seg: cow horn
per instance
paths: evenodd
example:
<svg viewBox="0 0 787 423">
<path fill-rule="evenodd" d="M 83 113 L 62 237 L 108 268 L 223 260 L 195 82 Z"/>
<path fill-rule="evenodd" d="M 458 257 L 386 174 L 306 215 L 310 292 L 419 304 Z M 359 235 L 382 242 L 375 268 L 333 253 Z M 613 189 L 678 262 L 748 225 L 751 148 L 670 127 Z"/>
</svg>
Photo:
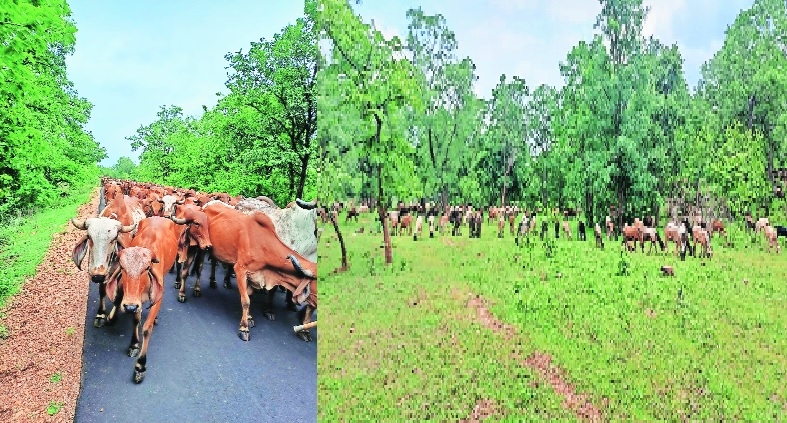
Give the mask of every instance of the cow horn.
<svg viewBox="0 0 787 423">
<path fill-rule="evenodd" d="M 176 201 L 175 204 L 177 204 L 181 205 L 185 203 L 185 199 L 181 199 L 183 200 Z"/>
<path fill-rule="evenodd" d="M 266 196 L 259 196 L 258 195 L 257 200 L 263 201 L 269 204 L 273 207 L 278 208 L 278 207 L 273 200 Z"/>
<path fill-rule="evenodd" d="M 134 223 L 134 224 L 126 226 L 121 225 L 121 227 L 119 230 L 120 233 L 127 233 L 132 231 L 136 228 L 137 224 L 138 223 Z"/>
<path fill-rule="evenodd" d="M 316 206 L 316 200 L 315 200 L 311 202 L 306 202 L 300 199 L 301 198 L 296 198 L 296 203 L 302 208 L 308 210 L 314 209 Z"/>
<path fill-rule="evenodd" d="M 302 268 L 298 260 L 295 256 L 289 254 L 286 258 L 291 260 L 293 265 L 295 268 L 297 270 L 304 275 L 310 278 L 314 278 L 314 276 L 311 272 L 306 270 Z"/>
<path fill-rule="evenodd" d="M 184 218 L 179 218 L 175 216 L 174 217 L 174 212 L 173 215 L 170 216 L 170 219 L 177 224 L 182 225 L 188 224 L 188 219 Z"/>
<path fill-rule="evenodd" d="M 77 228 L 82 230 L 86 230 L 87 228 L 86 220 L 77 220 L 76 218 L 72 218 L 71 221 L 72 224 Z"/>
</svg>

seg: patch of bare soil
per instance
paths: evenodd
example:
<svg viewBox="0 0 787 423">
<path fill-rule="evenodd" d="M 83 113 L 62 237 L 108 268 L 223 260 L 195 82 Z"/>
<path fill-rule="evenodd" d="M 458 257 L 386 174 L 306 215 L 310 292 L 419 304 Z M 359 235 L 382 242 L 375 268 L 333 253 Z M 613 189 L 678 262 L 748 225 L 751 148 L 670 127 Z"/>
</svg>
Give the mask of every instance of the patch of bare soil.
<svg viewBox="0 0 787 423">
<path fill-rule="evenodd" d="M 3 312 L 7 316 L 3 321 L 9 332 L 10 337 L 0 342 L 0 422 L 71 422 L 74 418 L 81 382 L 81 373 L 84 330 L 89 284 L 86 272 L 77 270 L 71 258 L 73 248 L 82 236 L 82 232 L 69 223 L 64 232 L 55 233 L 49 248 L 34 277 L 27 280 L 18 295 L 8 301 Z M 99 203 L 99 189 L 95 190 L 89 203 L 80 207 L 77 212 L 79 220 L 96 216 Z M 52 417 L 46 412 L 50 404 L 62 406 Z"/>
<path fill-rule="evenodd" d="M 535 352 L 524 361 L 524 365 L 533 369 L 552 386 L 556 393 L 564 397 L 563 406 L 575 412 L 578 418 L 586 420 L 601 421 L 601 414 L 598 408 L 589 401 L 586 394 L 577 394 L 573 386 L 566 381 L 565 377 L 566 371 L 552 364 L 552 359 L 547 353 Z M 486 306 L 484 299 L 477 295 L 467 302 L 467 307 L 476 309 L 477 317 L 483 326 L 503 335 L 508 341 L 518 334 L 515 327 L 505 324 L 491 313 Z M 490 410 L 489 399 L 477 403 L 475 408 L 466 421 L 479 421 L 483 417 L 482 410 Z"/>
<path fill-rule="evenodd" d="M 578 418 L 586 420 L 597 421 L 601 421 L 601 414 L 598 408 L 589 401 L 586 394 L 577 394 L 573 386 L 565 380 L 565 370 L 551 364 L 552 358 L 547 354 L 536 351 L 525 360 L 524 364 L 538 372 L 543 379 L 547 380 L 553 388 L 555 392 L 564 397 L 563 406 L 575 412 Z"/>
<path fill-rule="evenodd" d="M 501 414 L 498 406 L 495 401 L 486 399 L 488 400 L 478 400 L 470 415 L 465 419 L 459 421 L 462 423 L 477 423 L 487 418 L 494 416 L 500 416 Z"/>
<path fill-rule="evenodd" d="M 474 297 L 467 302 L 468 307 L 476 309 L 477 317 L 483 326 L 503 335 L 507 340 L 511 340 L 517 333 L 517 329 L 513 326 L 504 323 L 490 312 L 487 307 L 484 300 L 479 296 Z"/>
</svg>

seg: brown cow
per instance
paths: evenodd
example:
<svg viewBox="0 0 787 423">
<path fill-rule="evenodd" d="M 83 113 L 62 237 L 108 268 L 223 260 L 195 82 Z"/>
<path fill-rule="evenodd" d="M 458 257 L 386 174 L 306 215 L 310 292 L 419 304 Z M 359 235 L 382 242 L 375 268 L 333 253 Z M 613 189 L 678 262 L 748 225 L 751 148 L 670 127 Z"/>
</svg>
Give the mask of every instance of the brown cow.
<svg viewBox="0 0 787 423">
<path fill-rule="evenodd" d="M 254 320 L 249 313 L 250 295 L 255 289 L 265 289 L 269 291 L 280 285 L 293 292 L 293 299 L 297 305 L 307 302 L 303 324 L 309 323 L 312 313 L 317 307 L 317 266 L 283 243 L 276 233 L 273 221 L 264 212 L 257 212 L 247 215 L 227 206 L 211 202 L 202 207 L 210 223 L 210 236 L 213 247 L 212 253 L 216 260 L 226 263 L 234 263 L 237 284 L 241 299 L 242 313 L 238 335 L 244 342 L 249 340 L 249 328 L 254 326 Z"/>
<path fill-rule="evenodd" d="M 623 229 L 623 243 L 628 251 L 636 251 L 636 242 L 640 241 L 643 254 L 644 252 L 644 242 L 643 237 L 642 228 L 633 226 L 625 225 Z M 628 244 L 633 241 L 633 245 Z"/>
<path fill-rule="evenodd" d="M 137 224 L 146 217 L 141 205 L 136 198 L 125 195 L 121 192 L 117 192 L 115 196 L 110 203 L 108 203 L 100 215 L 102 217 L 108 217 L 120 221 L 123 226 L 129 226 L 133 224 Z M 120 235 L 124 245 L 129 245 L 138 228 L 136 228 L 130 233 L 124 233 Z"/>
<path fill-rule="evenodd" d="M 409 214 L 407 214 L 401 217 L 400 228 L 399 230 L 401 234 L 402 231 L 406 231 L 408 235 L 412 235 L 413 231 L 412 224 L 412 216 Z"/>
<path fill-rule="evenodd" d="M 147 351 L 157 315 L 161 307 L 164 290 L 164 275 L 174 262 L 177 254 L 177 239 L 175 233 L 175 223 L 168 219 L 160 217 L 149 217 L 140 222 L 137 234 L 129 247 L 119 251 L 119 266 L 107 282 L 107 294 L 115 306 L 110 313 L 107 324 L 114 324 L 117 319 L 117 310 L 134 314 L 134 327 L 128 351 L 130 357 L 138 356 L 135 366 L 133 379 L 135 383 L 142 383 L 146 371 Z M 139 327 L 142 315 L 142 304 L 147 301 L 151 302 L 150 310 L 143 326 L 141 348 L 139 337 Z"/>
<path fill-rule="evenodd" d="M 767 242 L 768 248 L 768 252 L 771 252 L 772 247 L 776 247 L 777 254 L 780 253 L 780 246 L 778 242 L 778 238 L 776 229 L 769 225 L 763 227 L 763 229 L 765 238 Z"/>
<path fill-rule="evenodd" d="M 178 241 L 177 275 L 175 284 L 175 288 L 179 289 L 178 301 L 182 303 L 186 301 L 185 289 L 187 277 L 192 264 L 196 267 L 196 279 L 193 292 L 193 297 L 201 297 L 200 281 L 205 252 L 212 248 L 209 233 L 209 223 L 206 215 L 198 206 L 190 205 L 184 205 L 173 209 L 173 215 L 170 216 L 171 220 L 177 224 L 176 234 Z"/>
</svg>

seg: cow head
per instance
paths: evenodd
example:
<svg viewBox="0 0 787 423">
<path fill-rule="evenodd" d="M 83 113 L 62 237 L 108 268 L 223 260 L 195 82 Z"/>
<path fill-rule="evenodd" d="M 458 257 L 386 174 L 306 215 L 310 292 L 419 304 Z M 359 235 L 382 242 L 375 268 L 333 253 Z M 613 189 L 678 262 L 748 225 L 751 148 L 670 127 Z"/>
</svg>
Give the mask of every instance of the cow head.
<svg viewBox="0 0 787 423">
<path fill-rule="evenodd" d="M 175 209 L 170 217 L 176 224 L 183 225 L 190 225 L 181 234 L 178 244 L 178 248 L 179 252 L 184 249 L 188 248 L 190 244 L 189 237 L 197 243 L 201 249 L 206 250 L 212 248 L 212 245 L 209 234 L 209 222 L 207 216 L 204 212 L 190 208 L 186 208 L 183 212 L 183 217 L 179 218 L 174 215 Z"/>
<path fill-rule="evenodd" d="M 118 255 L 119 269 L 115 272 L 107 283 L 106 291 L 110 301 L 114 302 L 118 287 L 118 281 L 121 277 L 123 294 L 120 310 L 125 312 L 132 313 L 141 313 L 141 306 L 144 301 L 150 301 L 151 307 L 160 301 L 164 292 L 163 279 L 160 267 L 154 267 L 159 261 L 152 251 L 144 247 L 131 247 L 121 250 Z"/>
<path fill-rule="evenodd" d="M 72 258 L 78 269 L 82 271 L 81 264 L 90 246 L 87 269 L 92 281 L 99 283 L 104 281 L 109 271 L 113 255 L 117 253 L 125 247 L 118 239 L 118 234 L 131 232 L 137 225 L 123 226 L 119 221 L 104 217 L 97 217 L 79 221 L 74 218 L 71 219 L 72 224 L 76 227 L 87 232 L 74 248 Z"/>
</svg>

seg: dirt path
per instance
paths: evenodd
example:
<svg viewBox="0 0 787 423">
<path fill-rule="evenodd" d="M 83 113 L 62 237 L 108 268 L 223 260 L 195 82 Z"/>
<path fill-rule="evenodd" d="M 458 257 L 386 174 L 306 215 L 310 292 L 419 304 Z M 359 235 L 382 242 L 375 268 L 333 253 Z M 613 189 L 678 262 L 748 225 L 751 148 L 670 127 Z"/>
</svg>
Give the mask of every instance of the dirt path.
<svg viewBox="0 0 787 423">
<path fill-rule="evenodd" d="M 522 364 L 537 372 L 541 378 L 551 385 L 555 392 L 564 398 L 563 406 L 573 411 L 579 419 L 593 421 L 601 421 L 601 411 L 588 398 L 588 394 L 577 394 L 574 387 L 567 380 L 566 371 L 552 364 L 552 357 L 546 353 L 535 351 Z M 518 334 L 515 327 L 505 324 L 491 313 L 488 309 L 485 302 L 479 295 L 467 301 L 467 307 L 476 309 L 477 318 L 482 325 L 504 336 L 506 340 L 510 340 Z M 466 421 L 471 422 L 476 422 L 496 413 L 496 408 L 492 402 L 483 401 L 478 403 Z"/>
<path fill-rule="evenodd" d="M 11 336 L 0 342 L 0 399 L 0 422 L 71 422 L 74 418 L 80 386 L 84 329 L 89 283 L 84 273 L 78 271 L 71 260 L 72 250 L 83 234 L 69 223 L 64 231 L 55 234 L 48 250 L 34 277 L 26 281 L 19 294 L 11 300 L 2 311 L 7 316 L 3 321 Z M 79 219 L 95 217 L 99 202 L 99 188 L 95 189 L 89 203 L 81 206 L 77 213 Z M 55 408 L 60 405 L 59 411 L 52 416 L 46 412 L 50 404 Z"/>
</svg>

